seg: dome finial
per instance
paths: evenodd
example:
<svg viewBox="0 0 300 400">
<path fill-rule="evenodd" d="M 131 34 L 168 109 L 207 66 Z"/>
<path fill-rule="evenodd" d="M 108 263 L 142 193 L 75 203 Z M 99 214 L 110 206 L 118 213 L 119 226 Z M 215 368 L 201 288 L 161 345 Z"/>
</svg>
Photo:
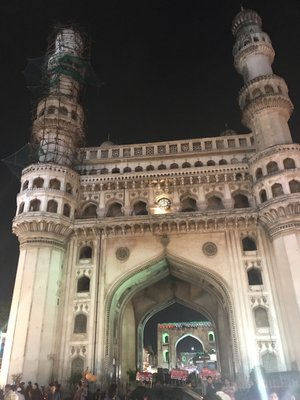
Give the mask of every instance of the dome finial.
<svg viewBox="0 0 300 400">
<path fill-rule="evenodd" d="M 241 11 L 245 10 L 244 9 L 242 2 L 241 5 Z"/>
</svg>

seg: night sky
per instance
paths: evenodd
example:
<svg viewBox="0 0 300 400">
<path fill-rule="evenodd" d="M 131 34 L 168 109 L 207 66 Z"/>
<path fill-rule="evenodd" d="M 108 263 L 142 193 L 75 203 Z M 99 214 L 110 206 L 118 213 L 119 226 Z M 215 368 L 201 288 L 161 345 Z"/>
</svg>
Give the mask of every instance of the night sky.
<svg viewBox="0 0 300 400">
<path fill-rule="evenodd" d="M 249 132 L 242 124 L 237 99 L 238 93 L 243 84 L 242 77 L 238 75 L 233 66 L 232 50 L 234 39 L 231 34 L 231 22 L 240 9 L 240 0 L 71 0 L 12 0 L 1 3 L 0 23 L 1 75 L 1 91 L 0 124 L 2 143 L 0 147 L 1 159 L 9 156 L 29 142 L 32 121 L 31 104 L 33 97 L 28 89 L 22 72 L 26 67 L 28 58 L 36 58 L 43 55 L 47 48 L 47 38 L 55 21 L 65 23 L 69 20 L 77 20 L 93 38 L 91 60 L 95 73 L 105 84 L 99 89 L 92 88 L 87 90 L 84 105 L 87 121 L 86 137 L 88 146 L 98 146 L 110 135 L 112 140 L 120 144 L 172 140 L 218 136 L 224 129 L 225 123 L 239 133 Z M 258 11 L 263 19 L 263 28 L 270 36 L 277 55 L 273 66 L 274 72 L 285 79 L 290 89 L 290 96 L 296 109 L 289 123 L 295 141 L 299 143 L 300 127 L 300 77 L 300 4 L 299 0 L 244 0 L 244 7 Z M 15 213 L 15 198 L 19 190 L 19 182 L 3 162 L 0 167 L 1 181 L 0 203 L 1 209 L 0 240 L 1 262 L 0 300 L 11 300 L 18 256 L 18 240 L 11 232 L 11 221 Z"/>
</svg>

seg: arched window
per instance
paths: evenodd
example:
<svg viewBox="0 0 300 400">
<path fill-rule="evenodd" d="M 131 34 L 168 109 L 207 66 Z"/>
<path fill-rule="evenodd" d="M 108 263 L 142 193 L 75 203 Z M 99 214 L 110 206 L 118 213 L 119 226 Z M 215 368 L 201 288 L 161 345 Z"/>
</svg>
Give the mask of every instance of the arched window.
<svg viewBox="0 0 300 400">
<path fill-rule="evenodd" d="M 60 190 L 61 184 L 61 182 L 59 180 L 55 179 L 51 179 L 49 185 L 49 186 L 51 189 Z"/>
<path fill-rule="evenodd" d="M 168 350 L 164 350 L 163 353 L 163 362 L 165 363 L 169 363 L 169 352 Z"/>
<path fill-rule="evenodd" d="M 267 166 L 267 172 L 268 174 L 278 171 L 278 166 L 276 162 L 272 161 L 268 163 Z"/>
<path fill-rule="evenodd" d="M 73 110 L 71 113 L 71 118 L 76 121 L 77 119 L 77 113 Z"/>
<path fill-rule="evenodd" d="M 97 217 L 97 206 L 95 205 L 91 205 L 87 206 L 84 210 L 83 216 L 89 218 Z"/>
<path fill-rule="evenodd" d="M 287 158 L 283 160 L 284 168 L 287 169 L 294 169 L 296 168 L 295 163 L 295 161 L 294 160 L 290 158 Z"/>
<path fill-rule="evenodd" d="M 158 170 L 165 170 L 166 169 L 166 165 L 162 164 L 161 163 L 158 167 Z"/>
<path fill-rule="evenodd" d="M 185 362 L 186 362 L 186 357 L 184 356 L 182 356 L 182 361 Z"/>
<path fill-rule="evenodd" d="M 223 209 L 225 208 L 223 204 L 222 199 L 214 195 L 207 199 L 208 205 L 207 209 L 210 210 L 214 210 Z"/>
<path fill-rule="evenodd" d="M 130 173 L 131 172 L 131 168 L 130 167 L 126 167 L 123 169 L 123 173 Z"/>
<path fill-rule="evenodd" d="M 24 209 L 25 203 L 23 202 L 19 205 L 18 214 L 22 214 L 24 211 Z"/>
<path fill-rule="evenodd" d="M 57 211 L 58 205 L 56 201 L 52 200 L 50 200 L 49 202 L 48 200 L 47 208 L 47 212 L 56 213 L 57 213 Z"/>
<path fill-rule="evenodd" d="M 237 158 L 232 158 L 234 159 L 231 159 L 230 163 L 231 161 L 231 164 L 237 164 L 239 162 Z"/>
<path fill-rule="evenodd" d="M 257 328 L 265 328 L 270 326 L 269 324 L 268 313 L 266 309 L 260 306 L 254 309 L 254 313 L 255 323 Z"/>
<path fill-rule="evenodd" d="M 258 42 L 259 41 L 258 37 L 255 37 L 253 38 L 254 42 Z"/>
<path fill-rule="evenodd" d="M 273 184 L 275 185 L 272 185 L 271 189 L 272 191 L 273 197 L 277 197 L 282 195 L 284 194 L 283 189 L 281 184 L 277 183 Z"/>
<path fill-rule="evenodd" d="M 272 86 L 270 85 L 265 85 L 264 90 L 265 88 L 265 93 L 274 93 L 274 90 Z"/>
<path fill-rule="evenodd" d="M 290 192 L 293 193 L 300 193 L 300 182 L 297 180 L 292 180 L 289 182 Z"/>
<path fill-rule="evenodd" d="M 115 202 L 109 206 L 108 211 L 106 215 L 106 217 L 116 217 L 123 216 L 122 208 L 121 204 Z"/>
<path fill-rule="evenodd" d="M 259 88 L 255 88 L 252 93 L 253 98 L 258 97 L 260 94 L 261 96 L 261 90 Z"/>
<path fill-rule="evenodd" d="M 71 367 L 71 372 L 75 374 L 76 373 L 82 373 L 82 372 L 84 369 L 84 361 L 80 357 L 76 357 L 72 362 Z"/>
<path fill-rule="evenodd" d="M 135 172 L 142 172 L 143 170 L 144 169 L 140 166 L 138 166 L 135 168 Z"/>
<path fill-rule="evenodd" d="M 154 166 L 153 165 L 149 165 L 146 167 L 146 171 L 153 171 L 154 170 Z"/>
<path fill-rule="evenodd" d="M 68 111 L 67 108 L 63 107 L 59 107 L 59 114 L 62 115 L 68 115 Z"/>
<path fill-rule="evenodd" d="M 66 192 L 70 194 L 72 194 L 72 187 L 70 183 L 67 183 L 66 186 Z"/>
<path fill-rule="evenodd" d="M 29 182 L 27 179 L 23 184 L 22 190 L 24 190 L 28 189 L 29 183 Z"/>
<path fill-rule="evenodd" d="M 191 166 L 191 164 L 187 162 L 186 162 L 182 164 L 182 168 L 190 168 Z"/>
<path fill-rule="evenodd" d="M 234 208 L 249 208 L 250 206 L 249 202 L 247 197 L 241 194 L 238 194 L 234 196 Z"/>
<path fill-rule="evenodd" d="M 112 170 L 112 174 L 115 174 L 120 173 L 120 169 L 116 167 L 117 168 L 113 168 Z"/>
<path fill-rule="evenodd" d="M 77 293 L 85 292 L 89 292 L 90 290 L 90 279 L 88 277 L 84 276 L 79 279 L 78 278 L 77 285 Z"/>
<path fill-rule="evenodd" d="M 248 277 L 248 281 L 249 285 L 261 285 L 263 284 L 262 277 L 260 270 L 255 268 L 250 268 L 247 273 Z"/>
<path fill-rule="evenodd" d="M 266 200 L 267 202 L 267 198 L 266 191 L 263 189 L 261 190 L 259 196 L 260 194 L 260 199 L 263 204 Z"/>
<path fill-rule="evenodd" d="M 228 162 L 224 159 L 222 159 L 219 161 L 219 165 L 226 165 L 227 163 Z"/>
<path fill-rule="evenodd" d="M 198 162 L 195 162 L 194 166 L 197 167 L 202 167 L 203 165 L 204 164 L 200 161 L 196 161 Z"/>
<path fill-rule="evenodd" d="M 278 371 L 277 358 L 275 354 L 268 352 L 262 356 L 262 363 L 263 367 L 267 373 L 276 372 Z"/>
<path fill-rule="evenodd" d="M 71 208 L 70 207 L 68 204 L 64 204 L 63 213 L 64 216 L 69 217 L 70 217 Z"/>
<path fill-rule="evenodd" d="M 208 334 L 208 339 L 210 342 L 214 342 L 215 340 L 214 332 L 210 331 Z"/>
<path fill-rule="evenodd" d="M 168 344 L 169 342 L 169 334 L 165 333 L 162 335 L 162 341 L 164 344 Z"/>
<path fill-rule="evenodd" d="M 280 86 L 278 86 L 278 93 L 281 94 L 282 94 L 282 90 Z"/>
<path fill-rule="evenodd" d="M 197 204 L 195 199 L 188 197 L 182 201 L 182 212 L 193 212 L 198 210 Z"/>
<path fill-rule="evenodd" d="M 33 212 L 40 211 L 40 204 L 41 204 L 40 200 L 34 199 L 36 200 L 32 200 L 30 203 L 29 211 Z"/>
<path fill-rule="evenodd" d="M 256 244 L 254 240 L 248 236 L 242 239 L 243 252 L 244 251 L 256 251 L 257 249 L 257 248 Z"/>
<path fill-rule="evenodd" d="M 74 327 L 74 334 L 79 334 L 86 333 L 87 323 L 87 319 L 86 315 L 82 314 L 78 314 L 75 318 Z"/>
<path fill-rule="evenodd" d="M 104 168 L 100 169 L 100 174 L 108 174 L 108 169 L 107 168 Z"/>
<path fill-rule="evenodd" d="M 91 259 L 92 257 L 92 248 L 90 246 L 86 246 L 84 247 L 80 250 L 79 259 Z"/>
<path fill-rule="evenodd" d="M 243 163 L 248 163 L 249 162 L 249 158 L 248 157 L 244 157 L 242 160 Z"/>
<path fill-rule="evenodd" d="M 207 163 L 207 166 L 214 166 L 215 165 L 215 161 L 211 160 L 210 159 Z"/>
<path fill-rule="evenodd" d="M 136 203 L 135 203 L 133 207 L 133 210 L 132 215 L 148 215 L 147 206 L 148 205 L 144 202 L 140 201 Z"/>
<path fill-rule="evenodd" d="M 170 169 L 178 169 L 179 167 L 180 166 L 176 163 L 172 163 L 170 166 Z"/>
<path fill-rule="evenodd" d="M 260 168 L 258 168 L 255 173 L 256 179 L 257 180 L 258 180 L 263 177 L 262 169 Z"/>
<path fill-rule="evenodd" d="M 39 178 L 34 179 L 33 184 L 33 188 L 43 188 L 44 182 L 44 180 L 43 179 L 39 177 Z"/>
<path fill-rule="evenodd" d="M 47 114 L 54 114 L 56 109 L 55 106 L 50 106 L 47 111 Z"/>
<path fill-rule="evenodd" d="M 248 93 L 245 98 L 245 105 L 247 105 L 250 101 L 250 96 Z"/>
<path fill-rule="evenodd" d="M 97 174 L 97 170 L 93 168 L 93 170 L 92 168 L 89 172 L 89 175 L 96 175 Z"/>
</svg>

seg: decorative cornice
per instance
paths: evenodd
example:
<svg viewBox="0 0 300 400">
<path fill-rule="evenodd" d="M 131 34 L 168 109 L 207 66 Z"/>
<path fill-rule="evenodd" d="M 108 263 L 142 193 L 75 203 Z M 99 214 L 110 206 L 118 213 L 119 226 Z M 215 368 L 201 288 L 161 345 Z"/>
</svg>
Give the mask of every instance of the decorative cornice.
<svg viewBox="0 0 300 400">
<path fill-rule="evenodd" d="M 240 102 L 241 97 L 247 93 L 248 93 L 251 88 L 251 86 L 259 82 L 263 82 L 265 81 L 269 82 L 271 80 L 275 81 L 279 81 L 283 86 L 287 88 L 287 86 L 285 80 L 281 77 L 277 75 L 273 74 L 270 75 L 262 75 L 255 78 L 247 82 L 240 90 L 238 96 L 239 100 L 239 104 Z"/>
<path fill-rule="evenodd" d="M 77 123 L 76 121 L 69 117 L 60 115 L 53 114 L 49 114 L 42 117 L 40 117 L 33 122 L 32 131 L 32 135 L 35 140 L 40 140 L 44 137 L 45 133 L 45 129 L 57 129 L 61 130 L 63 135 L 70 136 L 75 134 L 78 141 L 83 140 L 84 134 L 81 124 Z"/>
<path fill-rule="evenodd" d="M 300 145 L 296 143 L 290 143 L 292 144 L 287 144 L 277 145 L 273 146 L 261 151 L 253 156 L 254 157 L 250 158 L 248 162 L 250 167 L 254 165 L 259 161 L 264 158 L 268 157 L 274 154 L 278 154 L 279 152 L 294 151 L 300 151 Z"/>
<path fill-rule="evenodd" d="M 252 189 L 256 189 L 257 186 L 261 187 L 262 182 L 266 181 L 266 180 L 274 178 L 274 177 L 282 175 L 286 173 L 290 175 L 290 173 L 297 172 L 298 172 L 299 174 L 300 170 L 299 168 L 296 168 L 292 169 L 285 169 L 276 171 L 267 175 L 262 176 L 259 180 L 255 181 L 252 186 Z"/>
<path fill-rule="evenodd" d="M 64 174 L 71 177 L 72 179 L 76 179 L 78 181 L 80 180 L 80 176 L 77 172 L 72 169 L 65 166 L 60 166 L 55 164 L 49 163 L 36 163 L 38 164 L 33 164 L 22 170 L 22 177 L 24 177 L 29 174 L 34 173 L 34 174 L 49 173 L 55 173 L 55 174 L 59 173 Z"/>
</svg>

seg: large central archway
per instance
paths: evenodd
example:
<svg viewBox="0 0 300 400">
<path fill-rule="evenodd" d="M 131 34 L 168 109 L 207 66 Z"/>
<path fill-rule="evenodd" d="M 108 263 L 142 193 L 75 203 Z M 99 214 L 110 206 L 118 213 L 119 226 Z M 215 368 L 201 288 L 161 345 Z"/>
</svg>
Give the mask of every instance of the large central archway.
<svg viewBox="0 0 300 400">
<path fill-rule="evenodd" d="M 201 266 L 191 264 L 172 256 L 166 252 L 156 259 L 151 260 L 147 263 L 138 267 L 121 277 L 110 290 L 108 298 L 106 328 L 105 359 L 105 368 L 107 376 L 114 367 L 111 363 L 115 362 L 115 372 L 117 379 L 126 378 L 126 370 L 142 366 L 143 336 L 143 330 L 146 322 L 154 313 L 175 301 L 181 302 L 185 305 L 198 310 L 209 318 L 213 325 L 217 336 L 220 362 L 223 373 L 234 378 L 239 367 L 239 359 L 232 304 L 228 288 L 221 277 Z"/>
</svg>

